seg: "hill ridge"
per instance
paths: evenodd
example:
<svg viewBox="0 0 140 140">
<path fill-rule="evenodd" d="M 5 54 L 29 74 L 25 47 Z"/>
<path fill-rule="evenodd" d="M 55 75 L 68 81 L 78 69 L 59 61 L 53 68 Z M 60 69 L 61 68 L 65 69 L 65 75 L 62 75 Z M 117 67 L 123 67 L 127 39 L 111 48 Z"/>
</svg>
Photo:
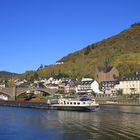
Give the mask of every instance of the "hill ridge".
<svg viewBox="0 0 140 140">
<path fill-rule="evenodd" d="M 115 67 L 119 70 L 120 76 L 128 75 L 129 74 L 135 70 L 140 70 L 140 23 L 135 23 L 137 24 L 132 24 L 131 27 L 122 31 L 116 35 L 113 36 L 98 42 L 91 44 L 84 48 L 73 53 L 71 53 L 56 62 L 64 62 L 64 64 L 55 65 L 51 65 L 37 70 L 35 73 L 40 77 L 48 77 L 52 76 L 59 77 L 67 77 L 65 76 L 80 78 L 86 76 L 93 77 L 94 79 L 96 72 L 96 68 L 104 65 L 104 62 L 107 57 L 110 61 L 110 65 Z M 27 75 L 26 72 L 24 75 L 28 76 Z M 33 71 L 32 73 L 31 75 L 33 75 Z M 30 75 L 29 73 L 27 74 Z"/>
</svg>

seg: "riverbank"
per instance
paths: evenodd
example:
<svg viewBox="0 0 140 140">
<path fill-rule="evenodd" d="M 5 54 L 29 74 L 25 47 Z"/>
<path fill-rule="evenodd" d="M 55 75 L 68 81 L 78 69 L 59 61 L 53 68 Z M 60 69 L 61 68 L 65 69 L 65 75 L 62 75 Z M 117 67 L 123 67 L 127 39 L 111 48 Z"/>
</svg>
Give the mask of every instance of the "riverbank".
<svg viewBox="0 0 140 140">
<path fill-rule="evenodd" d="M 108 105 L 121 106 L 140 106 L 140 104 L 133 104 L 121 103 L 100 103 L 100 105 L 104 105 L 102 106 Z"/>
<path fill-rule="evenodd" d="M 58 110 L 52 107 L 48 104 L 44 102 L 35 102 L 21 101 L 0 101 L 0 106 L 16 107 L 25 108 L 32 108 L 41 109 L 54 110 Z M 110 105 L 117 106 L 140 106 L 140 104 L 132 104 L 128 103 L 130 104 L 126 103 L 98 103 L 102 106 L 106 106 Z"/>
<path fill-rule="evenodd" d="M 35 108 L 39 109 L 54 110 L 61 110 L 65 111 L 63 110 L 70 111 L 80 111 L 85 112 L 94 111 L 98 110 L 99 106 L 100 105 L 91 106 L 88 104 L 85 106 L 77 106 L 79 105 L 73 106 L 75 105 L 69 106 L 53 104 L 49 104 L 44 102 L 34 102 L 20 101 L 22 102 L 14 101 L 0 101 L 0 106 L 16 107 L 27 108 Z"/>
<path fill-rule="evenodd" d="M 50 109 L 49 105 L 47 103 L 43 102 L 30 102 L 24 101 L 26 102 L 22 101 L 18 102 L 20 101 L 0 101 L 0 106 L 4 106 L 15 107 L 27 108 L 31 108 L 46 109 Z"/>
<path fill-rule="evenodd" d="M 106 99 L 102 100 L 96 99 L 96 102 L 101 105 L 112 105 L 125 106 L 140 106 L 140 100 L 124 99 L 110 100 L 104 100 Z"/>
</svg>

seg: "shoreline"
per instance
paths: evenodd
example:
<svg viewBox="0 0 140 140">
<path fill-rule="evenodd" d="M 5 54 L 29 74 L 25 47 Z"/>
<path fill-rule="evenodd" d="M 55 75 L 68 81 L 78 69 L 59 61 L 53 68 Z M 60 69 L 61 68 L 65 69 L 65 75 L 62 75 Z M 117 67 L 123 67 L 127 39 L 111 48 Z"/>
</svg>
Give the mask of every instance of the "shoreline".
<svg viewBox="0 0 140 140">
<path fill-rule="evenodd" d="M 22 101 L 18 102 L 19 101 L 0 101 L 0 106 L 14 107 L 23 108 L 30 108 L 39 109 L 54 110 L 69 111 L 77 111 L 81 112 L 79 111 L 86 112 L 94 111 L 97 109 L 95 108 L 94 108 L 95 110 L 91 110 L 90 108 L 75 106 L 54 106 L 50 104 L 43 102 L 29 102 L 25 101 L 27 102 Z"/>
<path fill-rule="evenodd" d="M 58 109 L 53 109 L 50 105 L 44 102 L 35 102 L 21 101 L 0 101 L 0 106 L 15 107 L 24 108 L 28 108 L 43 109 L 52 110 L 56 110 Z M 118 103 L 99 103 L 100 106 L 140 106 L 140 104 L 128 104 L 122 103 L 124 104 Z"/>
<path fill-rule="evenodd" d="M 29 102 L 25 101 L 27 102 L 21 101 L 0 101 L 0 106 L 16 107 L 23 108 L 29 108 L 44 109 L 48 109 L 49 111 L 49 105 L 47 103 L 43 102 Z"/>
<path fill-rule="evenodd" d="M 113 104 L 109 103 L 105 103 L 101 104 L 98 104 L 104 106 L 108 105 L 121 106 L 140 106 L 140 104 L 127 104 L 123 103 L 125 104 L 119 103 L 117 104 L 113 103 L 115 104 L 111 103 Z"/>
</svg>

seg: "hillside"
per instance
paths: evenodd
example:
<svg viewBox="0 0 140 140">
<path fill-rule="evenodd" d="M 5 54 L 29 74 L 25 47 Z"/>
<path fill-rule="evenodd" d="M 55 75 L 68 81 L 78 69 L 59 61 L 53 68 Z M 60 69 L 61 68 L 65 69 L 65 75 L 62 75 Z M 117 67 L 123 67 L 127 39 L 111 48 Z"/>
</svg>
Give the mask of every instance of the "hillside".
<svg viewBox="0 0 140 140">
<path fill-rule="evenodd" d="M 17 76 L 18 74 L 5 71 L 0 71 L 0 80 L 6 80 L 12 78 L 13 76 Z"/>
<path fill-rule="evenodd" d="M 58 61 L 63 62 L 64 62 L 64 64 L 58 65 L 52 65 L 38 70 L 37 73 L 39 76 L 44 77 L 50 76 L 55 74 L 55 75 L 59 76 L 66 75 L 79 78 L 83 76 L 89 76 L 94 77 L 96 68 L 98 66 L 103 66 L 104 62 L 106 58 L 109 58 L 110 62 L 110 64 L 117 67 L 119 71 L 121 76 L 126 75 L 133 71 L 137 69 L 140 69 L 140 25 L 138 22 L 137 24 L 133 24 L 129 29 L 123 31 L 116 35 L 102 41 L 89 45 L 83 49 L 64 57 L 60 60 Z"/>
</svg>

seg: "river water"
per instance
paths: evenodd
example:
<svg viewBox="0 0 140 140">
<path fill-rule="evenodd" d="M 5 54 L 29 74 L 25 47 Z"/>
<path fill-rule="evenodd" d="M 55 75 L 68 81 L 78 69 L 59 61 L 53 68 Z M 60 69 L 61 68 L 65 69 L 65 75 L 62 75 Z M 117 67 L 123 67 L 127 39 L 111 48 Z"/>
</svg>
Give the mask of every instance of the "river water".
<svg viewBox="0 0 140 140">
<path fill-rule="evenodd" d="M 22 108 L 10 107 L 0 107 L 0 140 L 92 140 L 96 139 L 101 140 L 132 140 L 136 140 L 140 139 L 140 106 L 101 106 L 100 110 L 96 112 L 85 112 L 63 111 L 55 111 L 39 109 Z"/>
</svg>

